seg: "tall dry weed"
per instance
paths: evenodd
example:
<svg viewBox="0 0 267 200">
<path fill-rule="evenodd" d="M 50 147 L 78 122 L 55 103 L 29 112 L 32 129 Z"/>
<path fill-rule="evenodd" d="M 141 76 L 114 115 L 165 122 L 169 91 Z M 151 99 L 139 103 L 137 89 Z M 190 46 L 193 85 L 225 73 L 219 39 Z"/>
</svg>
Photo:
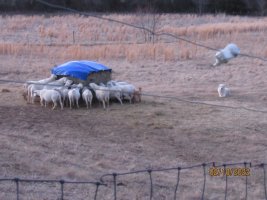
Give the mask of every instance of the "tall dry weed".
<svg viewBox="0 0 267 200">
<path fill-rule="evenodd" d="M 0 54 L 5 55 L 18 55 L 26 53 L 26 55 L 29 51 L 29 49 L 27 45 L 19 44 L 5 43 L 1 43 L 0 46 Z"/>
<path fill-rule="evenodd" d="M 225 23 L 207 24 L 203 24 L 194 26 L 180 27 L 174 27 L 164 26 L 161 31 L 169 32 L 175 34 L 179 36 L 188 36 L 186 37 L 196 36 L 201 40 L 205 40 L 215 38 L 219 36 L 230 35 L 234 33 L 238 33 L 255 32 L 260 32 L 267 31 L 267 22 L 264 20 L 257 22 L 252 22 L 244 23 L 246 22 L 239 23 L 241 22 L 235 23 Z"/>
<path fill-rule="evenodd" d="M 176 61 L 177 59 L 177 57 L 175 55 L 175 51 L 174 47 L 166 47 L 164 50 L 164 60 L 167 61 Z"/>
</svg>

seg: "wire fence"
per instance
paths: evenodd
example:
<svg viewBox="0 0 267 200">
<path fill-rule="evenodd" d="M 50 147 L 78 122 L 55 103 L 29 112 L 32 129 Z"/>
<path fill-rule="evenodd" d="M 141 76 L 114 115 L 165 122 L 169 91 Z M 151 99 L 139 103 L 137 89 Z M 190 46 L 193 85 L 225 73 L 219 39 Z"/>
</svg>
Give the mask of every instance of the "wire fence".
<svg viewBox="0 0 267 200">
<path fill-rule="evenodd" d="M 164 172 L 171 172 L 172 174 L 176 174 L 176 180 L 173 189 L 172 194 L 166 199 L 171 199 L 175 200 L 179 199 L 179 187 L 184 179 L 181 179 L 181 174 L 185 171 L 200 169 L 203 171 L 201 193 L 199 197 L 202 200 L 206 199 L 205 196 L 207 193 L 207 185 L 206 187 L 208 177 L 223 177 L 225 182 L 224 193 L 224 200 L 228 199 L 229 196 L 228 191 L 229 190 L 228 183 L 228 177 L 245 177 L 244 186 L 245 198 L 243 199 L 248 199 L 249 185 L 249 179 L 254 175 L 253 170 L 257 168 L 257 169 L 261 169 L 262 187 L 263 195 L 265 199 L 267 199 L 266 176 L 266 163 L 254 164 L 250 162 L 221 163 L 220 163 L 214 162 L 205 163 L 189 166 L 179 166 L 168 168 L 161 168 L 155 169 L 151 168 L 133 171 L 125 172 L 118 172 L 103 174 L 98 181 L 72 181 L 61 179 L 60 180 L 38 179 L 12 178 L 8 178 L 4 177 L 0 178 L 0 190 L 1 188 L 1 183 L 6 182 L 11 182 L 15 183 L 15 196 L 17 200 L 24 198 L 21 193 L 20 186 L 24 183 L 32 183 L 34 184 L 39 183 L 43 184 L 48 183 L 54 183 L 60 186 L 58 193 L 60 199 L 62 200 L 66 199 L 64 195 L 66 192 L 65 186 L 68 184 L 77 185 L 88 185 L 94 188 L 94 191 L 92 195 L 94 200 L 100 199 L 99 196 L 100 191 L 99 190 L 100 187 L 104 187 L 108 189 L 109 196 L 114 200 L 121 199 L 118 193 L 118 186 L 127 186 L 122 182 L 126 181 L 128 175 L 135 175 L 139 174 L 144 178 L 148 180 L 148 184 L 146 188 L 149 194 L 149 198 L 150 200 L 154 199 L 155 189 L 155 182 L 153 178 L 157 173 Z M 105 180 L 109 177 L 112 180 L 110 181 Z M 122 180 L 122 177 L 125 177 L 124 179 Z"/>
</svg>

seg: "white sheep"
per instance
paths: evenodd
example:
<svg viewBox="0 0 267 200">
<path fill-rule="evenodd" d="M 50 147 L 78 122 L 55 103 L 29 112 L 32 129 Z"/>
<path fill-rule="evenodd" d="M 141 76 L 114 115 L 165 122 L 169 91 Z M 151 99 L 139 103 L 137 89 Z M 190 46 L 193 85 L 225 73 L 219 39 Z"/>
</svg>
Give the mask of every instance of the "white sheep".
<svg viewBox="0 0 267 200">
<path fill-rule="evenodd" d="M 66 77 L 63 77 L 55 81 L 50 82 L 46 85 L 45 85 L 43 89 L 53 89 L 59 87 L 60 87 L 66 84 L 68 80 Z"/>
<path fill-rule="evenodd" d="M 68 106 L 69 98 L 68 100 L 68 95 L 69 89 L 64 87 L 62 89 L 61 87 L 61 92 L 63 104 L 64 105 Z"/>
<path fill-rule="evenodd" d="M 90 103 L 90 109 L 92 105 L 93 96 L 92 92 L 86 87 L 84 87 L 82 91 L 82 97 L 86 104 L 88 110 L 89 105 Z"/>
<path fill-rule="evenodd" d="M 77 108 L 79 108 L 79 100 L 81 96 L 80 93 L 80 89 L 84 88 L 82 87 L 84 86 L 80 83 L 76 86 L 78 87 L 73 88 L 68 91 L 68 95 L 70 107 L 71 109 L 73 104 L 74 106 L 75 101 L 76 103 Z"/>
<path fill-rule="evenodd" d="M 219 97 L 226 97 L 230 96 L 230 89 L 225 86 L 227 85 L 223 84 L 219 84 L 217 91 L 218 91 Z"/>
<path fill-rule="evenodd" d="M 38 84 L 43 84 L 56 80 L 56 78 L 57 76 L 53 74 L 51 74 L 51 76 L 47 78 L 41 80 L 35 81 L 27 81 L 24 85 L 25 89 L 26 88 L 31 84 L 37 83 Z"/>
<path fill-rule="evenodd" d="M 73 83 L 73 82 L 74 81 L 67 79 L 64 86 L 66 87 L 70 87 Z"/>
<path fill-rule="evenodd" d="M 57 103 L 59 100 L 60 104 L 62 110 L 63 108 L 63 104 L 61 98 L 61 96 L 59 92 L 53 89 L 43 89 L 41 90 L 35 90 L 33 95 L 36 96 L 36 95 L 40 96 L 40 103 L 42 107 L 43 105 L 43 101 L 45 101 L 45 108 L 47 105 L 47 103 L 52 102 L 53 102 L 54 106 L 53 104 L 52 110 L 53 110 L 57 107 Z"/>
<path fill-rule="evenodd" d="M 108 87 L 110 92 L 110 94 L 109 98 L 112 99 L 116 99 L 120 102 L 121 106 L 123 104 L 122 101 L 122 90 L 120 86 L 109 85 Z"/>
<path fill-rule="evenodd" d="M 62 97 L 63 105 L 64 105 L 68 106 L 68 102 L 69 102 L 68 98 L 68 94 L 69 90 L 68 88 L 70 88 L 72 83 L 74 82 L 71 80 L 67 80 L 64 86 L 55 88 L 55 89 L 59 90 L 60 93 Z"/>
<path fill-rule="evenodd" d="M 65 77 L 62 78 L 58 80 L 49 82 L 41 85 L 37 84 L 32 84 L 29 86 L 30 90 L 30 96 L 32 97 L 34 92 L 35 90 L 48 89 L 52 89 L 60 87 L 58 86 L 63 86 L 66 82 L 68 79 Z M 32 98 L 32 103 L 34 103 L 34 99 Z"/>
<path fill-rule="evenodd" d="M 39 90 L 43 89 L 44 85 L 42 84 L 46 84 L 50 82 L 55 81 L 57 76 L 53 74 L 48 78 L 36 81 L 27 81 L 25 85 L 24 85 L 27 90 L 27 100 L 29 103 L 32 97 L 32 87 L 33 89 L 34 90 Z"/>
<path fill-rule="evenodd" d="M 110 93 L 109 88 L 102 86 L 98 86 L 98 85 L 94 83 L 90 83 L 89 85 L 94 91 L 96 95 L 96 97 L 99 101 L 103 103 L 103 108 L 105 109 L 106 107 L 105 105 L 106 103 L 108 108 L 109 106 L 109 99 Z"/>
<path fill-rule="evenodd" d="M 120 88 L 122 93 L 122 97 L 128 100 L 129 100 L 130 103 L 132 103 L 132 100 L 134 96 L 135 91 L 137 91 L 135 87 L 132 85 L 128 83 L 124 82 L 119 82 L 111 80 L 107 83 L 108 87 L 115 86 L 119 87 Z"/>
<path fill-rule="evenodd" d="M 226 63 L 231 59 L 238 56 L 240 54 L 240 50 L 238 46 L 236 44 L 232 43 L 229 44 L 223 49 L 217 52 L 216 51 L 215 58 L 216 60 L 214 64 L 213 65 L 213 66 L 217 66 L 223 63 Z"/>
</svg>

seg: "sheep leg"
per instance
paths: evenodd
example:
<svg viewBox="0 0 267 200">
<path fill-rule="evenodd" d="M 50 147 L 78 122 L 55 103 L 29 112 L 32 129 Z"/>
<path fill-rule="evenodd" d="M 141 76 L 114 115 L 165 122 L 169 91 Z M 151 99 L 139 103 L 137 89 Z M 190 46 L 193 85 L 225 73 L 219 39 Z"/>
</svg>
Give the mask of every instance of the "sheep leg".
<svg viewBox="0 0 267 200">
<path fill-rule="evenodd" d="M 64 105 L 61 99 L 59 99 L 61 108 L 62 111 L 63 109 L 63 105 Z"/>
<path fill-rule="evenodd" d="M 30 95 L 31 85 L 29 85 L 27 89 L 27 102 L 30 102 Z"/>
<path fill-rule="evenodd" d="M 78 109 L 79 108 L 79 104 L 78 101 L 80 100 L 76 99 L 76 104 Z"/>
<path fill-rule="evenodd" d="M 120 97 L 116 97 L 118 101 L 119 101 L 121 105 L 123 105 L 122 101 Z"/>
<path fill-rule="evenodd" d="M 43 100 L 44 99 L 40 98 L 40 102 L 41 106 L 45 106 L 43 104 Z"/>
<path fill-rule="evenodd" d="M 56 100 L 55 102 L 53 102 L 54 105 L 52 109 L 53 110 L 56 108 L 57 104 Z"/>
<path fill-rule="evenodd" d="M 35 101 L 35 96 L 32 97 L 33 101 L 34 103 Z"/>
<path fill-rule="evenodd" d="M 90 104 L 90 108 L 92 108 L 92 98 L 89 100 Z"/>
<path fill-rule="evenodd" d="M 64 106 L 65 104 L 65 97 L 62 97 L 62 102 Z"/>
<path fill-rule="evenodd" d="M 88 110 L 88 100 L 85 101 L 86 105 L 86 106 Z"/>
<path fill-rule="evenodd" d="M 33 91 L 34 92 L 31 86 L 30 97 L 30 102 L 33 103 L 34 103 L 33 101 L 33 97 L 32 99 L 33 95 Z"/>
<path fill-rule="evenodd" d="M 219 61 L 216 57 L 216 60 L 214 64 L 212 65 L 215 66 L 219 65 Z"/>
<path fill-rule="evenodd" d="M 131 100 L 131 98 L 129 94 L 128 94 L 124 96 L 126 97 L 125 98 L 129 100 L 130 104 L 132 103 Z"/>
<path fill-rule="evenodd" d="M 87 110 L 89 108 L 89 104 L 88 106 L 89 103 L 89 99 L 88 96 L 85 102 L 86 102 Z"/>
<path fill-rule="evenodd" d="M 67 97 L 65 100 L 65 106 L 68 107 L 69 105 L 69 101 Z"/>
<path fill-rule="evenodd" d="M 102 100 L 104 110 L 106 107 L 105 106 L 105 102 L 106 101 Z"/>
<path fill-rule="evenodd" d="M 72 109 L 72 101 L 70 97 L 69 100 L 70 109 Z"/>
<path fill-rule="evenodd" d="M 33 91 L 32 90 L 32 86 L 30 86 L 29 89 L 29 103 L 31 103 L 32 99 Z"/>
<path fill-rule="evenodd" d="M 132 103 L 133 95 L 131 93 L 130 98 L 130 103 Z"/>
<path fill-rule="evenodd" d="M 40 97 L 40 102 L 41 106 L 44 106 L 43 100 L 44 99 Z"/>
</svg>

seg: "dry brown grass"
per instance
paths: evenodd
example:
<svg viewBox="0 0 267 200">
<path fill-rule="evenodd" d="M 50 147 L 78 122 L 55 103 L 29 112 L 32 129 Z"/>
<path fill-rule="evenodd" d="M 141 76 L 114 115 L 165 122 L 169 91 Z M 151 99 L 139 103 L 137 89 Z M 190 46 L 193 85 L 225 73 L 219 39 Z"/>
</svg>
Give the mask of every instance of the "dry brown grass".
<svg viewBox="0 0 267 200">
<path fill-rule="evenodd" d="M 261 20 L 263 21 L 247 22 L 225 23 L 207 24 L 195 26 L 179 27 L 170 27 L 166 26 L 162 29 L 163 31 L 172 33 L 181 36 L 189 37 L 190 36 L 194 36 L 201 40 L 214 39 L 212 38 L 222 37 L 226 35 L 230 35 L 236 33 L 240 33 L 238 34 L 249 32 L 266 32 L 267 30 L 267 25 L 266 20 Z"/>
<path fill-rule="evenodd" d="M 174 45 L 169 46 L 164 44 L 136 44 L 126 45 L 128 44 L 108 45 L 85 46 L 79 45 L 69 45 L 61 47 L 59 46 L 54 46 L 58 51 L 51 51 L 51 46 L 43 45 L 28 45 L 9 43 L 2 43 L 0 46 L 0 55 L 20 55 L 31 54 L 35 56 L 39 56 L 46 52 L 53 54 L 53 56 L 68 60 L 75 59 L 89 59 L 93 60 L 104 59 L 114 59 L 116 60 L 123 59 L 127 60 L 131 62 L 142 59 L 153 60 L 175 61 L 175 60 L 179 59 L 183 60 L 191 58 L 192 56 L 188 47 L 181 46 L 178 51 Z"/>
<path fill-rule="evenodd" d="M 144 42 L 144 36 L 141 30 L 131 28 L 124 25 L 109 22 L 95 19 L 90 19 L 76 15 L 50 16 L 27 16 L 15 15 L 4 17 L 1 20 L 6 24 L 6 29 L 2 31 L 0 35 L 4 38 L 9 36 L 10 39 L 0 42 L 0 53 L 4 55 L 21 55 L 31 53 L 35 55 L 39 55 L 43 53 L 50 53 L 63 59 L 91 59 L 95 60 L 100 59 L 124 59 L 132 62 L 140 59 L 172 61 L 191 59 L 195 57 L 203 56 L 203 49 L 201 50 L 197 47 L 187 43 L 181 42 L 163 43 L 171 38 L 158 37 L 156 43 L 132 44 L 138 42 Z M 222 16 L 215 17 L 209 16 L 202 16 L 197 18 L 193 15 L 169 15 L 162 15 L 159 23 L 161 28 L 157 31 L 163 31 L 173 33 L 179 36 L 185 37 L 193 41 L 209 44 L 213 47 L 218 48 L 224 47 L 226 43 L 235 42 L 243 49 L 250 45 L 249 51 L 260 56 L 266 56 L 267 52 L 267 45 L 263 45 L 260 49 L 255 42 L 246 40 L 246 37 L 252 33 L 255 35 L 255 39 L 261 44 L 267 44 L 265 37 L 267 30 L 267 18 L 253 19 L 254 18 L 245 19 L 238 17 L 229 18 L 223 15 L 224 20 L 218 21 Z M 139 16 L 135 15 L 114 15 L 105 16 L 130 23 L 138 23 Z M 51 44 L 61 45 L 61 43 L 67 45 L 63 47 L 59 46 L 57 51 L 51 49 Z M 75 44 L 73 44 L 73 31 L 74 35 Z M 176 23 L 170 19 L 176 19 Z M 10 31 L 14 33 L 10 37 Z M 91 46 L 85 46 L 89 44 L 94 44 Z M 124 44 L 129 41 L 131 44 Z M 189 22 L 185 25 L 184 21 Z"/>
</svg>

